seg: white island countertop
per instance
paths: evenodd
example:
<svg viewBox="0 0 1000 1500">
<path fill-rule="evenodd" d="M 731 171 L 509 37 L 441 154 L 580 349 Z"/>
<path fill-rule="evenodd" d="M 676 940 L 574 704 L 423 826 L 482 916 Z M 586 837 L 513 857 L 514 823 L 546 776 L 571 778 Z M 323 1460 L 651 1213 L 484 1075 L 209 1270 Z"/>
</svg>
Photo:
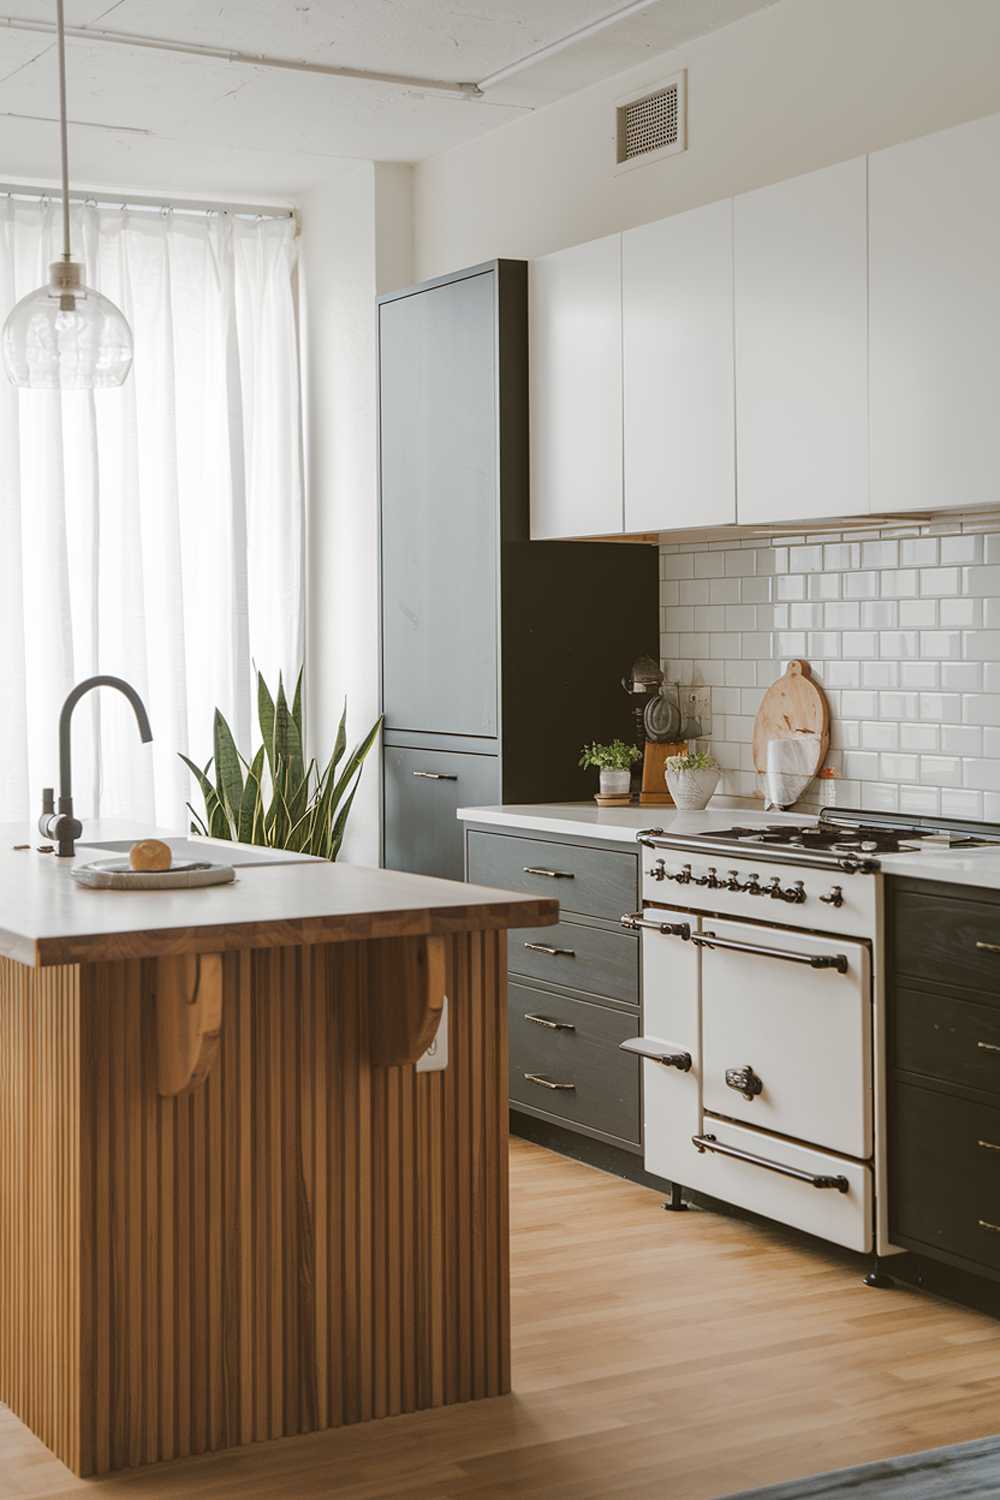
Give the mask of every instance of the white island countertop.
<svg viewBox="0 0 1000 1500">
<path fill-rule="evenodd" d="M 152 830 L 88 823 L 73 859 L 40 852 L 41 837 L 25 825 L 0 825 L 0 955 L 33 966 L 397 937 L 439 935 L 512 926 L 548 925 L 557 919 L 558 903 L 442 879 L 345 864 L 209 840 L 197 840 L 207 859 L 238 865 L 235 882 L 206 888 L 132 891 L 92 889 L 79 884 L 72 876 L 72 865 L 114 856 L 97 843 L 150 835 Z"/>
<path fill-rule="evenodd" d="M 738 805 L 714 806 L 700 812 L 679 812 L 672 807 L 640 806 L 601 808 L 594 803 L 564 803 L 560 804 L 523 804 L 462 808 L 457 815 L 464 822 L 596 840 L 634 842 L 641 831 L 656 828 L 687 833 L 720 833 L 736 825 L 817 822 L 814 814 L 769 812 Z M 925 849 L 916 852 L 878 856 L 883 874 L 897 877 L 918 878 L 1000 891 L 1000 845 L 979 847 L 965 852 Z"/>
</svg>

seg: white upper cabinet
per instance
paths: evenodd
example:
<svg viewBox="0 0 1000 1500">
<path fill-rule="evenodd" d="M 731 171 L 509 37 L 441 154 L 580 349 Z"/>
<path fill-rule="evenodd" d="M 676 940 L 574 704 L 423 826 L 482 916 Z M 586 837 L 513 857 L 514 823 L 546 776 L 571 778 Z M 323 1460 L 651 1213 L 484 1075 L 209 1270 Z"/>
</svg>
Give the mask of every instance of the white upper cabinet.
<svg viewBox="0 0 1000 1500">
<path fill-rule="evenodd" d="M 735 287 L 738 522 L 765 523 L 865 514 L 868 510 L 867 393 L 867 161 L 862 157 L 735 198 Z"/>
<path fill-rule="evenodd" d="M 634 532 L 733 523 L 736 519 L 733 338 L 733 201 L 726 200 L 624 233 L 622 247 L 625 531 Z"/>
<path fill-rule="evenodd" d="M 619 534 L 623 528 L 622 477 L 621 273 L 621 235 L 615 235 L 536 259 L 530 267 L 530 383 L 531 535 L 534 539 Z"/>
<path fill-rule="evenodd" d="M 992 116 L 873 154 L 870 159 L 871 383 L 871 508 L 883 512 L 993 505 L 1000 501 L 1000 400 L 1000 116 Z"/>
</svg>

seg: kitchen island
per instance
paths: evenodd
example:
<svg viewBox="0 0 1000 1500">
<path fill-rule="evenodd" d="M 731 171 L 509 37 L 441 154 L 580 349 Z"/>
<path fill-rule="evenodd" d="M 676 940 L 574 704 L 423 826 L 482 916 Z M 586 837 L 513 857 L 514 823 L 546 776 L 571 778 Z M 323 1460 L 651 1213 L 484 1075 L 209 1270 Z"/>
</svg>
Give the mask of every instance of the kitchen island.
<svg viewBox="0 0 1000 1500">
<path fill-rule="evenodd" d="M 71 861 L 13 846 L 26 841 L 22 829 L 0 828 L 0 1397 L 75 1473 L 86 1476 L 508 1391 L 505 928 L 555 922 L 557 902 L 403 874 L 309 861 L 244 866 L 231 886 L 140 893 L 83 889 L 70 876 Z M 446 1066 L 418 1073 L 415 1065 L 438 1034 L 447 1013 Z M 79 861 L 100 856 L 81 845 Z"/>
</svg>

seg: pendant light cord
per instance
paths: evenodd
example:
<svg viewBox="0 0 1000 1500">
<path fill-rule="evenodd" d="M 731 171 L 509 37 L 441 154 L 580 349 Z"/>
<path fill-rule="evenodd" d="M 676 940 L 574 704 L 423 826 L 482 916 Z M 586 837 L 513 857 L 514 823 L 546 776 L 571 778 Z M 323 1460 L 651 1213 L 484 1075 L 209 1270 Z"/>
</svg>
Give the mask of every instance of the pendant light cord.
<svg viewBox="0 0 1000 1500">
<path fill-rule="evenodd" d="M 63 260 L 69 262 L 72 258 L 70 236 L 70 214 L 66 77 L 64 0 L 56 0 L 57 14 L 60 127 L 62 164 L 62 196 Z"/>
</svg>

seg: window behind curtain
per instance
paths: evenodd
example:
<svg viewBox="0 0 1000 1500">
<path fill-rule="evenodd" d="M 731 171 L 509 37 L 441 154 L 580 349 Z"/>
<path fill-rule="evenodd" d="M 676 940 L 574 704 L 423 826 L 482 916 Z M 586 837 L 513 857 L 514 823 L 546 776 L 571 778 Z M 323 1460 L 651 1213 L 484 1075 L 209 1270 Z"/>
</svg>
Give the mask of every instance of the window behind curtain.
<svg viewBox="0 0 1000 1500">
<path fill-rule="evenodd" d="M 133 326 L 134 370 L 121 390 L 57 393 L 15 390 L 0 379 L 0 697 L 5 721 L 0 742 L 0 821 L 35 816 L 42 786 L 57 779 L 57 718 L 62 699 L 76 680 L 101 671 L 133 682 L 148 706 L 155 743 L 141 748 L 131 712 L 119 695 L 102 689 L 79 706 L 74 721 L 74 786 L 78 815 L 140 818 L 170 828 L 186 826 L 185 802 L 193 795 L 178 750 L 203 763 L 210 757 L 212 713 L 219 705 L 247 752 L 254 726 L 252 662 L 271 678 L 295 676 L 303 645 L 303 491 L 300 440 L 300 393 L 294 281 L 297 251 L 293 221 L 86 208 L 74 210 L 73 244 L 86 260 L 86 279 L 121 305 Z M 47 280 L 47 264 L 58 256 L 58 201 L 0 200 L 0 320 L 20 296 Z"/>
</svg>

